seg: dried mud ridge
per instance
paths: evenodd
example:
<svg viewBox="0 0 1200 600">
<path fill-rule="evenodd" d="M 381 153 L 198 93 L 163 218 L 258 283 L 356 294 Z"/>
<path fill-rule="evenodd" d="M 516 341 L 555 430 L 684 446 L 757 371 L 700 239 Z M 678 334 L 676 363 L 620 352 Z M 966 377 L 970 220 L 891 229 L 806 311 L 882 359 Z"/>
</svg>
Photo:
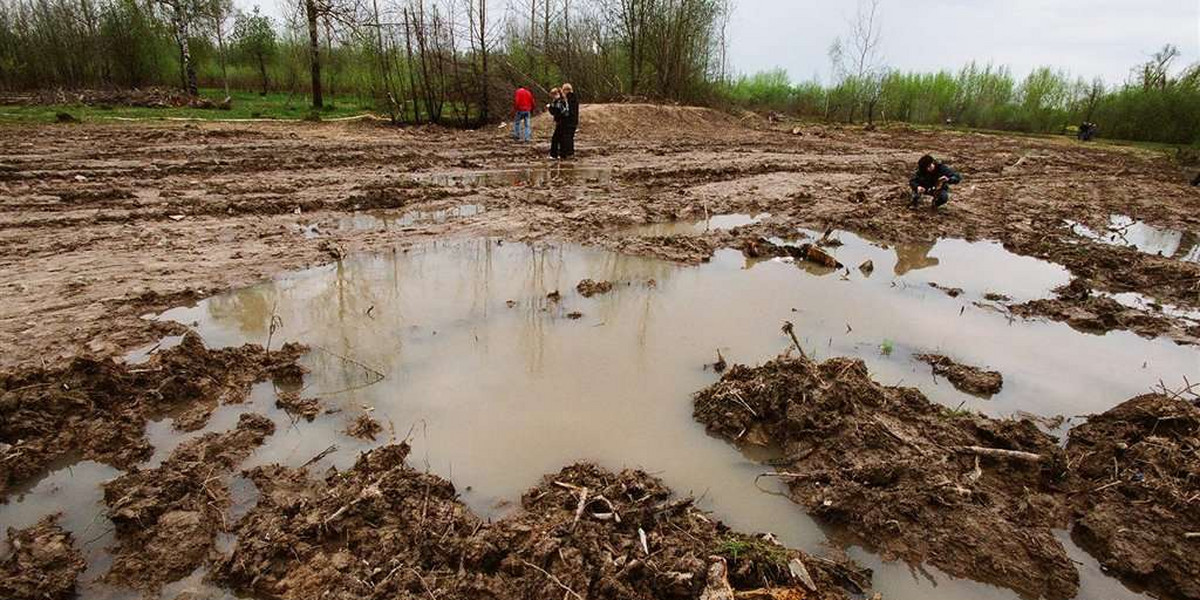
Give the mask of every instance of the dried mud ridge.
<svg viewBox="0 0 1200 600">
<path fill-rule="evenodd" d="M 872 380 L 861 360 L 837 358 L 818 363 L 807 358 L 782 357 L 755 368 L 735 364 L 716 384 L 695 395 L 694 414 L 709 430 L 735 441 L 764 440 L 782 447 L 784 458 L 775 463 L 792 499 L 824 522 L 837 526 L 845 541 L 877 549 L 885 558 L 932 564 L 952 575 L 997 584 L 1033 598 L 1066 599 L 1077 594 L 1078 572 L 1052 531 L 1075 523 L 1088 548 L 1111 570 L 1187 598 L 1197 597 L 1198 541 L 1184 534 L 1200 530 L 1200 512 L 1187 500 L 1200 492 L 1198 429 L 1200 410 L 1181 398 L 1146 396 L 1126 402 L 1073 431 L 1065 450 L 1028 420 L 1004 420 L 954 412 L 930 401 L 917 389 L 883 386 Z"/>
<path fill-rule="evenodd" d="M 845 588 L 860 592 L 870 575 L 850 565 L 787 550 L 772 541 L 734 533 L 694 508 L 690 498 L 675 498 L 660 481 L 638 470 L 612 474 L 592 465 L 578 464 L 563 469 L 523 495 L 521 513 L 489 523 L 472 514 L 458 499 L 453 484 L 434 475 L 417 471 L 407 465 L 408 445 L 388 444 L 362 455 L 352 469 L 315 478 L 302 469 L 273 466 L 258 467 L 246 473 L 262 493 L 257 505 L 236 525 L 237 543 L 230 554 L 221 558 L 212 573 L 215 581 L 246 595 L 284 599 L 432 597 L 447 598 L 733 598 L 713 595 L 711 590 L 777 588 L 764 597 L 846 598 Z M 794 576 L 789 565 L 802 564 L 805 576 Z"/>
<path fill-rule="evenodd" d="M 4 499 L 13 487 L 44 472 L 52 462 L 65 458 L 94 460 L 127 470 L 150 457 L 152 449 L 144 434 L 147 419 L 180 409 L 174 421 L 176 429 L 191 431 L 201 428 L 218 404 L 244 402 L 252 383 L 271 378 L 280 381 L 299 381 L 303 371 L 295 362 L 305 349 L 293 343 L 268 353 L 258 345 L 216 350 L 206 348 L 197 335 L 189 333 L 178 346 L 153 354 L 145 364 L 128 365 L 109 359 L 78 357 L 65 366 L 50 369 L 34 368 L 0 373 L 0 499 Z"/>
<path fill-rule="evenodd" d="M 937 354 L 924 353 L 914 355 L 915 359 L 930 364 L 933 373 L 947 378 L 955 388 L 961 391 L 983 397 L 990 397 L 1000 392 L 1003 385 L 1003 375 L 997 371 L 984 369 L 974 366 L 961 364 L 946 356 Z"/>
<path fill-rule="evenodd" d="M 50 515 L 42 519 L 34 526 L 21 530 L 8 529 L 7 542 L 11 550 L 6 558 L 0 564 L 0 597 L 15 600 L 68 600 L 75 597 L 76 579 L 87 568 L 82 553 L 75 547 L 73 536 L 58 525 L 58 515 Z"/>
</svg>

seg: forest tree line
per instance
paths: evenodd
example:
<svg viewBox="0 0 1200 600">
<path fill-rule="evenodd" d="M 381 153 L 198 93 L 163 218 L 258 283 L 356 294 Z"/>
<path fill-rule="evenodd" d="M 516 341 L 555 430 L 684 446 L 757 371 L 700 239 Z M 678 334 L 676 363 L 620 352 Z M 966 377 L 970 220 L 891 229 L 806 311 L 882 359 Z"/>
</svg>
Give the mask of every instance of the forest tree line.
<svg viewBox="0 0 1200 600">
<path fill-rule="evenodd" d="M 1113 86 L 1044 66 L 1019 79 L 1006 68 L 971 63 L 959 70 L 917 74 L 889 68 L 880 52 L 878 0 L 859 0 L 857 13 L 829 50 L 832 81 L 792 83 L 783 70 L 733 77 L 727 70 L 725 28 L 731 9 L 730 0 L 298 0 L 284 4 L 280 19 L 258 10 L 237 10 L 229 0 L 0 0 L 0 91 L 175 86 L 191 96 L 206 88 L 292 93 L 319 110 L 332 102 L 352 102 L 387 114 L 399 122 L 433 122 L 472 126 L 507 116 L 513 87 L 524 84 L 541 96 L 554 84 L 570 80 L 587 103 L 639 99 L 780 112 L 828 121 L 942 123 L 1006 130 L 1053 133 L 1083 121 L 1097 122 L 1104 137 L 1189 144 L 1200 143 L 1200 64 L 1180 65 L 1180 52 L 1169 44 L 1132 69 L 1127 82 Z"/>
</svg>

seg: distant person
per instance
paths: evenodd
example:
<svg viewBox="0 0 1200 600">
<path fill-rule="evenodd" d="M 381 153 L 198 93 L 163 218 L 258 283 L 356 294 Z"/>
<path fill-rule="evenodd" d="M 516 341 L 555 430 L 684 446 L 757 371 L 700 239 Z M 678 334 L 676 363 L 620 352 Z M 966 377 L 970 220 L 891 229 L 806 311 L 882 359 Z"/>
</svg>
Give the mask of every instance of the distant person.
<svg viewBox="0 0 1200 600">
<path fill-rule="evenodd" d="M 1095 135 L 1099 127 L 1095 123 L 1087 122 L 1083 122 L 1079 127 L 1077 136 L 1080 141 L 1090 141 Z"/>
<path fill-rule="evenodd" d="M 564 128 L 563 134 L 561 142 L 562 146 L 562 158 L 568 159 L 573 158 L 575 151 L 575 136 L 579 121 L 579 105 L 577 97 L 573 90 L 573 86 L 569 83 L 564 83 L 561 87 L 562 94 L 567 106 L 567 111 L 563 120 Z"/>
<path fill-rule="evenodd" d="M 534 99 L 532 93 L 524 87 L 521 87 L 516 90 L 514 98 L 514 107 L 515 117 L 513 127 L 513 137 L 518 141 L 530 142 L 532 140 L 531 119 L 531 114 L 534 107 Z"/>
<path fill-rule="evenodd" d="M 555 126 L 551 141 L 550 152 L 550 158 L 556 160 L 562 157 L 563 139 L 565 132 L 565 120 L 570 107 L 557 86 L 550 91 L 551 102 L 546 107 L 548 111 L 554 119 Z"/>
<path fill-rule="evenodd" d="M 918 207 L 922 194 L 927 194 L 933 197 L 932 208 L 935 210 L 949 202 L 950 195 L 949 186 L 961 182 L 961 176 L 956 172 L 944 164 L 938 162 L 930 155 L 926 154 L 919 159 L 917 169 L 910 181 L 912 196 L 910 207 Z"/>
</svg>

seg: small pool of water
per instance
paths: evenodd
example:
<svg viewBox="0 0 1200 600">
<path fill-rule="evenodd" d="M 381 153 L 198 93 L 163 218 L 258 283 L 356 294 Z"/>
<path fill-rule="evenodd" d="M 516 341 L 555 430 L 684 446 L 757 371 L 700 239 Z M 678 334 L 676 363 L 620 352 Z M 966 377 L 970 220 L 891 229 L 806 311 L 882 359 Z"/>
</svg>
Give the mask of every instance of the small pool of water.
<svg viewBox="0 0 1200 600">
<path fill-rule="evenodd" d="M 1065 224 L 1078 236 L 1105 244 L 1129 246 L 1142 252 L 1192 262 L 1200 262 L 1200 237 L 1192 232 L 1156 227 L 1123 215 L 1115 214 L 1110 216 L 1109 223 L 1104 231 L 1096 231 L 1080 223 L 1068 220 Z"/>
<path fill-rule="evenodd" d="M 605 167 L 585 167 L 557 162 L 550 165 L 498 170 L 453 172 L 422 174 L 415 175 L 417 180 L 432 185 L 448 187 L 485 187 L 546 186 L 568 183 L 572 184 L 585 183 L 606 184 L 612 180 L 613 169 Z"/>
</svg>

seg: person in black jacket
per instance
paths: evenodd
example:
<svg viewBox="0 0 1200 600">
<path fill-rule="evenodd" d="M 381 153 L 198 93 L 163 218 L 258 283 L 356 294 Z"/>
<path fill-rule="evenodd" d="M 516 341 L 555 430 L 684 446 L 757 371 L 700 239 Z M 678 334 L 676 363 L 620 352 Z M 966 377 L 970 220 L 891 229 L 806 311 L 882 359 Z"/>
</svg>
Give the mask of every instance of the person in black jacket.
<svg viewBox="0 0 1200 600">
<path fill-rule="evenodd" d="M 917 170 L 909 182 L 912 193 L 911 207 L 919 206 L 921 195 L 926 194 L 933 196 L 932 208 L 935 209 L 949 202 L 949 186 L 961 182 L 961 176 L 956 172 L 944 164 L 937 162 L 932 156 L 927 154 L 919 158 Z"/>
<path fill-rule="evenodd" d="M 551 103 L 547 105 L 547 109 L 554 119 L 555 126 L 551 141 L 550 150 L 550 158 L 557 160 L 562 156 L 563 140 L 565 130 L 565 126 L 564 122 L 568 111 L 568 105 L 566 101 L 562 96 L 560 89 L 556 87 L 550 91 Z"/>
<path fill-rule="evenodd" d="M 574 141 L 575 135 L 579 122 L 579 105 L 578 100 L 573 90 L 573 86 L 569 83 L 564 83 L 561 87 L 562 93 L 566 102 L 567 110 L 563 120 L 564 129 L 562 139 L 562 158 L 572 158 L 574 155 Z"/>
</svg>

